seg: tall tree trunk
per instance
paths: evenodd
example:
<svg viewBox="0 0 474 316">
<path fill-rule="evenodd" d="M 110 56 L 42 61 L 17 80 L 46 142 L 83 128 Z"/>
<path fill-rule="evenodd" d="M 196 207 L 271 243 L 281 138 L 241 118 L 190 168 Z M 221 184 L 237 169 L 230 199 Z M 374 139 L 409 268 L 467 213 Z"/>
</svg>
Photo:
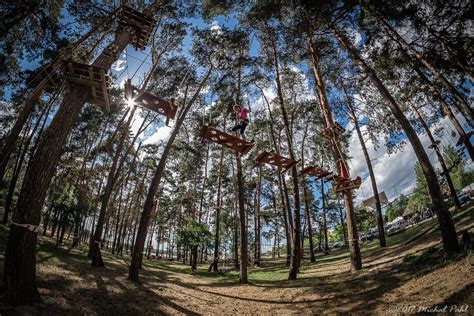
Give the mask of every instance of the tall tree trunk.
<svg viewBox="0 0 474 316">
<path fill-rule="evenodd" d="M 30 130 L 30 123 L 27 123 L 25 132 L 25 136 L 21 139 L 18 150 L 17 156 L 13 170 L 12 176 L 10 180 L 9 189 L 5 201 L 4 213 L 3 215 L 2 224 L 6 225 L 8 222 L 8 218 L 12 202 L 13 202 L 13 197 L 15 190 L 17 182 L 26 153 L 32 136 L 29 137 L 27 136 Z"/>
<path fill-rule="evenodd" d="M 366 147 L 356 114 L 351 101 L 345 89 L 341 81 L 341 83 L 346 99 L 347 106 L 350 112 L 355 127 L 368 169 L 371 181 L 372 188 L 374 196 L 376 209 L 375 208 L 376 214 L 378 231 L 379 239 L 379 243 L 381 247 L 385 247 L 386 245 L 384 226 L 383 219 L 382 211 L 378 189 L 373 169 L 371 160 Z"/>
<path fill-rule="evenodd" d="M 248 262 L 248 256 L 247 233 L 247 226 L 245 205 L 243 188 L 244 184 L 243 182 L 242 165 L 240 156 L 237 152 L 236 157 L 237 181 L 238 193 L 237 195 L 239 220 L 240 224 L 240 237 L 239 241 L 240 255 L 240 273 L 239 282 L 243 284 L 248 284 L 248 276 L 247 272 Z"/>
<path fill-rule="evenodd" d="M 247 271 L 248 265 L 248 246 L 247 217 L 247 213 L 245 209 L 244 194 L 244 185 L 242 169 L 241 156 L 239 153 L 236 153 L 237 184 L 237 196 L 238 208 L 240 227 L 240 267 L 239 282 L 243 284 L 248 284 L 248 275 Z M 242 66 L 240 62 L 239 62 L 237 74 L 237 81 L 236 104 L 241 105 L 241 74 Z M 239 58 L 242 58 L 242 51 L 239 51 Z M 236 124 L 238 124 L 238 118 L 236 115 Z"/>
<path fill-rule="evenodd" d="M 48 187 L 63 149 L 64 144 L 70 132 L 90 94 L 89 88 L 79 86 L 73 86 L 68 94 L 64 96 L 62 104 L 58 110 L 49 127 L 39 142 L 38 147 L 27 168 L 23 187 L 20 194 L 16 212 L 13 219 L 14 223 L 35 225 L 39 225 L 42 208 Z M 36 252 L 37 234 L 14 224 L 10 228 L 5 255 L 4 275 L 6 300 L 12 305 L 31 304 L 40 300 L 36 282 Z M 108 70 L 117 59 L 119 55 L 132 39 L 132 35 L 129 29 L 123 29 L 117 33 L 116 37 L 94 62 L 93 66 L 98 66 Z M 147 8 L 152 15 L 158 7 L 157 2 Z"/>
<path fill-rule="evenodd" d="M 219 244 L 220 224 L 220 212 L 222 205 L 221 189 L 222 185 L 222 174 L 223 170 L 222 169 L 223 165 L 224 153 L 224 148 L 222 147 L 220 152 L 219 169 L 218 179 L 217 198 L 216 206 L 215 229 L 214 252 L 213 271 L 218 272 L 219 248 Z M 224 131 L 225 129 L 225 122 L 224 124 Z"/>
<path fill-rule="evenodd" d="M 104 266 L 104 265 L 100 251 L 101 239 L 100 234 L 103 229 L 104 219 L 107 214 L 107 210 L 112 192 L 123 170 L 124 164 L 135 142 L 142 131 L 146 129 L 145 124 L 148 114 L 144 119 L 136 134 L 125 150 L 122 155 L 122 151 L 129 134 L 128 134 L 136 108 L 135 106 L 131 112 L 126 124 L 122 128 L 122 134 L 115 150 L 115 154 L 113 159 L 111 168 L 108 175 L 105 189 L 102 198 L 101 208 L 99 214 L 99 218 L 94 236 L 94 241 L 92 244 L 92 266 Z M 141 144 L 140 144 L 137 149 L 132 160 L 130 169 L 126 177 L 125 177 L 128 182 L 128 177 L 135 163 Z M 108 232 L 108 224 L 104 232 Z M 117 195 L 118 190 L 116 190 Z"/>
<path fill-rule="evenodd" d="M 310 206 L 311 202 L 310 197 L 306 183 L 304 183 L 303 186 L 303 191 L 305 203 L 305 207 L 306 219 L 308 227 L 308 233 L 310 252 L 310 260 L 311 262 L 315 262 L 314 244 L 313 237 L 312 227 Z"/>
<path fill-rule="evenodd" d="M 234 238 L 233 242 L 234 258 L 234 266 L 238 269 L 240 268 L 239 257 L 239 234 L 238 211 L 238 205 L 237 207 L 238 202 L 237 199 L 234 199 L 233 206 L 233 218 Z M 234 196 L 238 196 L 238 189 L 236 173 L 234 163 L 232 159 L 232 174 L 233 184 Z"/>
<path fill-rule="evenodd" d="M 99 182 L 99 186 L 98 187 L 97 192 L 92 209 L 93 214 L 91 232 L 90 230 L 89 246 L 88 257 L 92 259 L 92 251 L 93 247 L 92 244 L 94 241 L 94 235 L 96 222 L 97 208 L 102 190 L 103 182 L 104 179 L 101 177 Z M 107 162 L 104 164 L 107 165 Z"/>
<path fill-rule="evenodd" d="M 459 122 L 451 109 L 450 105 L 446 101 L 441 94 L 437 88 L 425 75 L 419 68 L 416 64 L 413 63 L 413 68 L 418 75 L 422 80 L 427 85 L 435 100 L 440 102 L 443 112 L 448 118 L 456 131 L 461 139 L 466 137 L 466 133 L 464 129 Z M 474 160 L 474 149 L 470 140 L 470 137 L 467 137 L 464 142 L 464 145 L 471 159 Z"/>
<path fill-rule="evenodd" d="M 193 246 L 191 249 L 191 257 L 192 262 L 191 267 L 193 271 L 197 269 L 197 262 L 198 252 L 198 248 L 197 246 Z"/>
<path fill-rule="evenodd" d="M 104 265 L 100 249 L 102 238 L 103 230 L 106 218 L 109 201 L 115 184 L 121 171 L 119 160 L 122 154 L 123 148 L 128 137 L 128 133 L 136 108 L 133 108 L 126 124 L 122 128 L 122 134 L 118 144 L 114 152 L 111 168 L 109 170 L 105 187 L 101 200 L 101 207 L 99 211 L 99 218 L 95 229 L 93 241 L 91 245 L 92 247 L 92 261 L 91 265 L 95 267 L 103 267 Z"/>
<path fill-rule="evenodd" d="M 139 282 L 139 270 L 140 256 L 143 251 L 145 241 L 151 212 L 154 199 L 158 189 L 166 165 L 167 159 L 175 139 L 186 116 L 208 79 L 213 69 L 212 64 L 201 82 L 197 90 L 189 102 L 185 106 L 177 120 L 175 126 L 163 151 L 154 176 L 151 182 L 143 210 L 133 251 L 132 260 L 130 266 L 128 279 L 135 282 Z M 186 97 L 184 101 L 186 103 Z"/>
<path fill-rule="evenodd" d="M 408 44 L 404 38 L 384 19 L 368 5 L 367 6 L 366 1 L 361 1 L 363 8 L 369 12 L 373 16 L 374 16 L 386 32 L 392 39 L 400 45 L 407 51 L 411 53 L 415 56 L 417 60 L 427 67 L 430 71 L 446 89 L 450 92 L 460 105 L 462 110 L 467 117 L 471 122 L 474 120 L 474 110 L 470 107 L 465 98 L 445 76 L 417 50 L 413 46 Z"/>
<path fill-rule="evenodd" d="M 292 227 L 293 227 L 291 217 L 290 204 L 285 193 L 288 192 L 284 188 L 283 184 L 284 180 L 282 174 L 278 172 L 277 177 L 278 187 L 280 195 L 281 203 L 281 208 L 284 222 L 286 242 L 287 255 L 286 260 L 286 266 L 290 267 L 291 251 L 291 233 L 290 229 L 289 222 L 291 226 L 291 230 L 293 230 Z M 267 106 L 267 109 L 269 113 L 270 132 L 273 144 L 275 150 L 278 155 L 280 154 L 280 145 L 275 136 L 274 119 L 270 107 L 269 103 L 262 88 L 258 87 L 260 90 Z M 276 206 L 276 199 L 275 204 Z"/>
<path fill-rule="evenodd" d="M 431 145 L 435 152 L 439 162 L 443 171 L 443 174 L 446 179 L 447 184 L 450 191 L 451 197 L 457 209 L 461 209 L 461 204 L 457 196 L 450 174 L 443 157 L 439 147 L 439 143 L 434 138 L 428 126 L 418 109 L 410 102 L 408 103 L 415 114 L 416 118 L 419 120 L 426 132 L 429 139 L 430 139 Z"/>
<path fill-rule="evenodd" d="M 339 217 L 342 229 L 344 242 L 344 245 L 347 246 L 348 242 L 346 234 L 346 232 L 344 224 L 344 212 L 341 210 L 343 209 L 341 205 L 340 199 L 338 197 L 338 205 L 337 210 L 338 208 Z"/>
<path fill-rule="evenodd" d="M 314 250 L 312 225 L 311 206 L 311 197 L 308 191 L 307 182 L 306 176 L 303 180 L 303 196 L 305 204 L 304 209 L 305 207 L 306 220 L 308 228 L 308 233 L 310 252 L 310 262 L 315 262 L 315 255 Z M 301 147 L 301 151 L 302 169 L 304 169 L 305 165 L 304 151 L 305 145 L 305 141 L 307 136 L 308 128 L 308 124 L 306 124 L 305 128 Z M 303 239 L 303 249 L 304 243 L 304 237 Z"/>
<path fill-rule="evenodd" d="M 321 178 L 321 192 L 322 212 L 323 216 L 322 217 L 322 229 L 324 236 L 324 253 L 329 255 L 328 238 L 327 216 L 325 201 L 326 201 L 324 187 L 324 178 Z M 343 226 L 345 224 L 341 223 L 342 227 Z M 321 242 L 320 240 L 320 244 L 321 246 Z M 320 237 L 321 239 L 321 234 Z"/>
<path fill-rule="evenodd" d="M 300 206 L 301 202 L 300 199 L 298 175 L 296 164 L 291 168 L 293 187 L 294 206 L 293 217 L 292 246 L 291 260 L 290 258 L 289 280 L 293 280 L 296 279 L 298 273 L 300 264 L 300 236 L 301 232 L 300 213 Z M 273 30 L 271 32 L 271 42 L 270 42 L 273 54 L 273 64 L 275 75 L 275 79 L 277 87 L 277 93 L 283 118 L 285 134 L 286 136 L 289 155 L 291 160 L 296 160 L 296 157 L 294 153 L 292 135 L 290 128 L 290 124 L 284 101 L 283 90 L 280 79 L 280 74 L 277 51 Z"/>
<path fill-rule="evenodd" d="M 123 192 L 124 187 L 122 186 L 121 185 L 119 192 L 120 190 L 119 199 L 119 204 L 117 208 L 117 212 L 114 217 L 115 222 L 114 237 L 113 235 L 112 247 L 111 251 L 113 255 L 115 253 L 116 243 L 117 243 L 119 226 L 121 209 L 122 208 Z"/>
<path fill-rule="evenodd" d="M 207 143 L 206 150 L 206 156 L 204 168 L 205 168 L 204 173 L 201 192 L 200 196 L 199 213 L 198 217 L 198 221 L 201 222 L 202 216 L 202 211 L 204 199 L 206 185 L 208 180 L 207 178 L 208 176 L 208 168 L 207 168 L 209 156 L 209 143 Z"/>
<path fill-rule="evenodd" d="M 347 50 L 354 62 L 358 64 L 370 79 L 384 99 L 386 100 L 391 111 L 400 124 L 412 146 L 420 164 L 427 181 L 428 189 L 432 202 L 435 211 L 437 216 L 443 241 L 443 248 L 447 254 L 460 251 L 456 233 L 452 219 L 447 207 L 442 196 L 436 174 L 426 153 L 416 133 L 399 106 L 395 100 L 371 67 L 362 59 L 356 49 L 350 44 L 342 33 L 334 26 L 331 27 L 342 47 Z"/>
<path fill-rule="evenodd" d="M 258 176 L 256 188 L 254 207 L 254 218 L 255 234 L 255 238 L 254 261 L 256 266 L 260 267 L 261 253 L 261 224 L 260 205 L 261 185 L 262 177 L 262 173 L 261 166 L 259 166 Z"/>
<path fill-rule="evenodd" d="M 349 241 L 349 247 L 351 263 L 351 271 L 356 271 L 362 269 L 362 261 L 361 257 L 358 232 L 355 217 L 355 213 L 352 194 L 352 189 L 345 189 L 342 193 L 344 197 L 346 212 L 346 223 L 348 231 Z M 315 78 L 320 101 L 321 111 L 325 121 L 326 128 L 332 128 L 334 124 L 330 107 L 327 96 L 326 86 L 321 72 L 319 52 L 313 43 L 311 35 L 308 35 L 308 45 L 313 67 L 313 71 Z M 332 134 L 331 145 L 334 159 L 338 165 L 341 164 L 347 166 L 347 164 L 341 150 L 340 136 Z M 350 176 L 348 168 L 346 167 L 348 176 Z"/>
</svg>

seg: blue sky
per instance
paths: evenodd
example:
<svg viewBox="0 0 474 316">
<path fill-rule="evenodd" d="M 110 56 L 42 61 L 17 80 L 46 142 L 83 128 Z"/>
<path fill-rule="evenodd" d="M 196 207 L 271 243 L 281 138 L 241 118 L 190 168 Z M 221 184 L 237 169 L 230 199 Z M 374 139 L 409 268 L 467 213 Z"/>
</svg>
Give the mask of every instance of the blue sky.
<svg viewBox="0 0 474 316">
<path fill-rule="evenodd" d="M 416 158 L 409 144 L 405 146 L 399 151 L 390 155 L 384 146 L 377 148 L 369 140 L 367 144 L 369 152 L 374 162 L 374 166 L 380 191 L 385 191 L 391 201 L 401 193 L 408 194 L 414 189 L 414 172 L 413 168 Z M 120 82 L 125 78 L 133 77 L 134 82 L 138 84 L 138 79 L 150 68 L 150 60 L 146 57 L 149 53 L 149 48 L 140 53 L 132 47 L 128 46 L 121 58 L 124 62 L 119 62 L 115 65 L 115 69 L 112 73 L 117 76 L 121 74 L 117 81 Z M 367 170 L 358 141 L 354 132 L 349 142 L 349 153 L 353 158 L 349 163 L 353 177 L 360 175 L 363 179 L 363 184 L 357 194 L 356 203 L 372 196 Z M 238 23 L 234 14 L 227 16 L 216 16 L 210 21 L 205 21 L 201 18 L 189 18 L 185 20 L 195 27 L 202 29 L 207 29 L 217 25 L 222 27 L 235 28 Z M 449 136 L 452 128 L 446 119 L 442 119 L 438 124 L 446 130 L 441 140 L 444 147 L 453 143 L 458 139 Z M 433 163 L 437 165 L 434 152 L 427 148 L 429 140 L 423 133 L 420 137 Z M 155 133 L 162 131 L 164 140 L 169 130 L 159 124 L 152 131 L 147 131 L 146 135 L 151 137 Z M 23 69 L 33 69 L 37 67 L 39 60 L 24 61 L 20 64 Z M 184 52 L 189 51 L 192 44 L 190 29 L 184 40 Z M 252 38 L 250 54 L 254 56 L 258 53 L 259 47 L 256 39 Z M 353 128 L 346 118 L 338 117 L 337 121 L 349 130 Z M 309 69 L 304 64 L 296 66 L 306 75 Z M 320 200 L 319 184 L 313 192 L 315 199 Z M 307 75 L 309 90 L 313 90 L 312 78 Z M 361 32 L 359 45 L 363 45 L 365 37 Z M 72 23 L 71 17 L 64 17 L 64 23 Z M 10 98 L 11 91 L 6 89 L 6 100 Z M 467 88 L 472 90 L 472 84 L 464 84 Z M 465 125 L 467 123 L 460 118 Z M 83 33 L 89 31 L 85 29 Z"/>
</svg>

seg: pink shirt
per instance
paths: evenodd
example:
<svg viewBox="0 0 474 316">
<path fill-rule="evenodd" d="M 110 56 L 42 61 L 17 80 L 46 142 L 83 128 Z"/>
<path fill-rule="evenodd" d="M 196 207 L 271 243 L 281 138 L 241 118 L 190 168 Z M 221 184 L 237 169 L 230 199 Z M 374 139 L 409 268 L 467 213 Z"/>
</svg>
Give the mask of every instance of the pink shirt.
<svg viewBox="0 0 474 316">
<path fill-rule="evenodd" d="M 247 114 L 249 110 L 245 108 L 242 108 L 239 113 L 239 118 L 243 120 L 246 119 L 247 119 Z"/>
</svg>

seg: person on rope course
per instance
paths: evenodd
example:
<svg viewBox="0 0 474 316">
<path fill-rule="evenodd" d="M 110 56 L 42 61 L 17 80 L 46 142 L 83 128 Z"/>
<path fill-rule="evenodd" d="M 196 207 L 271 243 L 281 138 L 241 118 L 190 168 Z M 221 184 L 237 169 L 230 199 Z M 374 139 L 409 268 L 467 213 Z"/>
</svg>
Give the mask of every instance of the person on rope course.
<svg viewBox="0 0 474 316">
<path fill-rule="evenodd" d="M 250 109 L 245 108 L 238 106 L 240 105 L 235 105 L 234 108 L 234 113 L 235 111 L 238 119 L 237 122 L 239 123 L 230 129 L 233 132 L 240 130 L 240 134 L 243 140 L 244 139 L 245 141 L 245 135 L 244 135 L 246 128 L 247 127 L 249 123 L 248 114 L 250 111 Z"/>
</svg>

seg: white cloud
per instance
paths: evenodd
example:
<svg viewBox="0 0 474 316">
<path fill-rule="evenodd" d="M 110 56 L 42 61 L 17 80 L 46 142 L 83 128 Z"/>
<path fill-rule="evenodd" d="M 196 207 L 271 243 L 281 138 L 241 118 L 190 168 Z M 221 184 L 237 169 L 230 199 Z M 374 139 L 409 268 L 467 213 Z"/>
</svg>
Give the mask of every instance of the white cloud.
<svg viewBox="0 0 474 316">
<path fill-rule="evenodd" d="M 414 166 L 417 160 L 416 156 L 409 142 L 405 144 L 402 149 L 393 154 L 389 155 L 385 147 L 381 146 L 376 150 L 374 145 L 369 139 L 366 144 L 370 158 L 372 162 L 375 176 L 379 192 L 385 191 L 389 200 L 392 200 L 402 193 L 406 195 L 412 192 L 415 187 L 415 175 Z M 352 158 L 349 163 L 352 177 L 359 176 L 363 179 L 362 185 L 356 193 L 355 202 L 357 206 L 361 201 L 369 198 L 373 196 L 371 181 L 368 172 L 366 163 L 358 137 L 355 131 L 353 131 L 349 145 L 349 153 Z M 442 146 L 453 145 L 457 140 L 457 136 L 453 136 L 453 129 L 451 124 L 447 118 L 444 118 L 435 125 L 443 128 L 443 133 L 441 137 L 434 137 L 440 140 Z M 433 150 L 428 148 L 430 142 L 427 134 L 421 134 L 419 137 L 435 168 L 439 168 L 439 163 Z M 366 127 L 362 125 L 361 130 L 365 131 Z M 385 135 L 380 135 L 381 139 Z"/>
<path fill-rule="evenodd" d="M 118 60 L 112 64 L 111 69 L 112 71 L 119 72 L 123 71 L 126 67 L 127 61 L 125 52 L 122 52 L 122 53 Z"/>
<path fill-rule="evenodd" d="M 211 25 L 210 29 L 212 33 L 218 35 L 222 34 L 222 29 L 219 24 L 218 21 L 216 21 L 214 20 Z"/>
<path fill-rule="evenodd" d="M 270 108 L 274 107 L 272 106 L 274 105 L 270 102 L 275 98 L 276 98 L 277 94 L 274 88 L 273 87 L 263 88 L 263 93 L 265 97 L 270 104 Z M 267 110 L 267 104 L 262 94 L 252 105 L 252 111 L 256 111 L 264 109 Z"/>
<path fill-rule="evenodd" d="M 164 125 L 159 127 L 158 127 L 153 134 L 144 141 L 144 145 L 151 144 L 158 144 L 162 141 L 164 141 L 168 139 L 172 130 L 172 127 L 168 127 Z"/>
</svg>

